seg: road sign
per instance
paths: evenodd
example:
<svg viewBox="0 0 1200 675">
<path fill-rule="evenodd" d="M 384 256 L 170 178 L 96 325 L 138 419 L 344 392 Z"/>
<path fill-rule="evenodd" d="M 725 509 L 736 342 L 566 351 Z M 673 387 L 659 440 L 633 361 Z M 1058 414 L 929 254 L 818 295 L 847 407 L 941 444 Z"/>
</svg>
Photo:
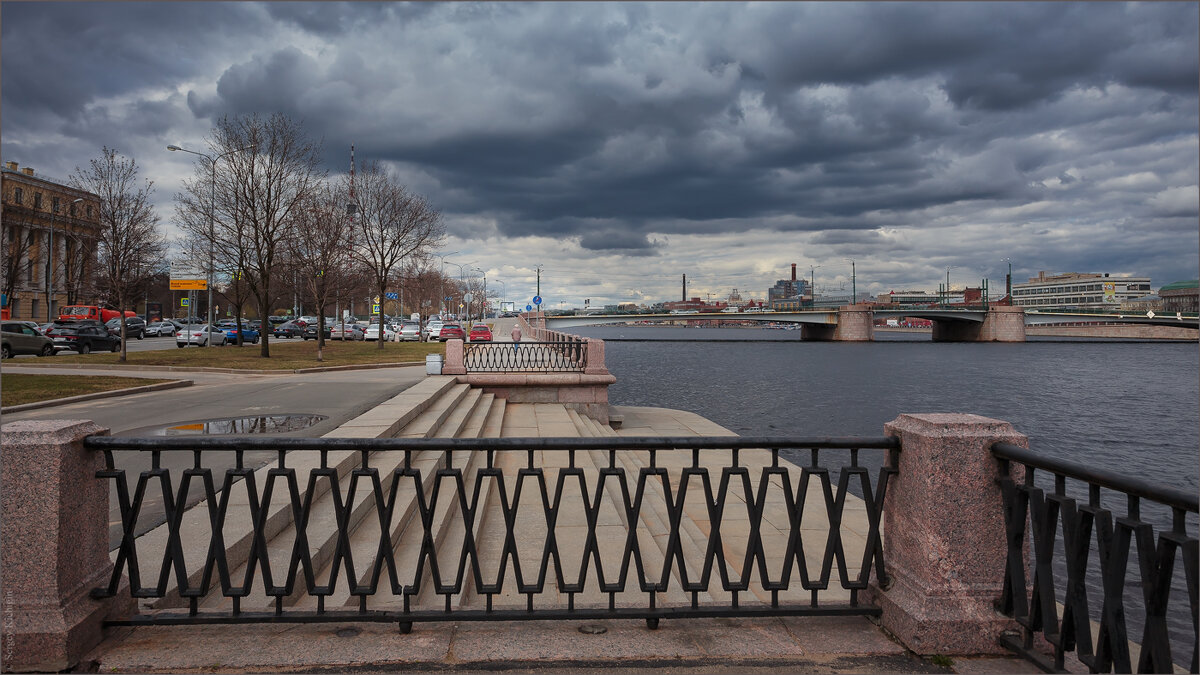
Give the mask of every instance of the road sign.
<svg viewBox="0 0 1200 675">
<path fill-rule="evenodd" d="M 1155 316 L 1154 312 L 1151 310 L 1152 311 L 1147 311 L 1146 316 L 1149 318 L 1153 319 Z"/>
<path fill-rule="evenodd" d="M 542 305 L 542 299 L 540 295 L 539 296 L 535 296 L 533 299 L 533 303 L 540 306 L 541 303 Z"/>
<path fill-rule="evenodd" d="M 379 314 L 380 312 L 380 306 L 377 301 L 376 303 L 372 305 L 372 314 Z"/>
<path fill-rule="evenodd" d="M 186 298 L 181 298 L 180 302 L 180 306 L 183 307 L 188 307 L 189 305 L 189 298 L 184 297 Z"/>
<path fill-rule="evenodd" d="M 380 298 L 379 296 L 375 296 L 373 299 L 373 302 L 376 303 L 380 303 Z"/>
<path fill-rule="evenodd" d="M 398 297 L 398 293 L 394 292 L 387 292 L 385 295 L 386 299 L 391 300 L 397 300 L 399 296 Z"/>
<path fill-rule="evenodd" d="M 169 290 L 207 290 L 207 281 L 204 279 L 173 279 L 169 281 Z"/>
<path fill-rule="evenodd" d="M 526 307 L 526 311 L 530 311 L 534 308 L 532 306 L 527 304 Z"/>
<path fill-rule="evenodd" d="M 469 302 L 468 303 L 472 301 L 474 297 L 472 293 L 466 293 L 463 298 L 465 302 Z"/>
</svg>

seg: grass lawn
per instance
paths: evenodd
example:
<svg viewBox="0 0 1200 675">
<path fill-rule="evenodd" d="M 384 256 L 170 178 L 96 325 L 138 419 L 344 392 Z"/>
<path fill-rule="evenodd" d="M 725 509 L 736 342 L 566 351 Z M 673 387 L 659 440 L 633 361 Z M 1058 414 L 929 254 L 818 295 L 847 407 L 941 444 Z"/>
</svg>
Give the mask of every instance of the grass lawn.
<svg viewBox="0 0 1200 675">
<path fill-rule="evenodd" d="M 316 367 L 382 363 L 423 362 L 427 354 L 444 354 L 444 343 L 404 342 L 385 342 L 382 350 L 378 349 L 375 341 L 347 342 L 336 340 L 327 341 L 322 351 L 323 361 L 317 362 L 317 343 L 313 340 L 294 339 L 272 340 L 270 344 L 270 358 L 260 357 L 261 345 L 227 346 L 206 348 L 194 346 L 128 353 L 126 364 L 131 365 L 231 368 L 253 370 L 290 370 Z M 96 365 L 119 364 L 119 354 L 105 353 L 94 353 L 87 355 L 70 355 L 60 354 L 47 361 L 51 363 L 76 363 Z"/>
<path fill-rule="evenodd" d="M 90 393 L 129 388 L 170 381 L 161 379 L 96 376 L 61 375 L 4 374 L 0 376 L 0 404 L 5 407 Z"/>
</svg>

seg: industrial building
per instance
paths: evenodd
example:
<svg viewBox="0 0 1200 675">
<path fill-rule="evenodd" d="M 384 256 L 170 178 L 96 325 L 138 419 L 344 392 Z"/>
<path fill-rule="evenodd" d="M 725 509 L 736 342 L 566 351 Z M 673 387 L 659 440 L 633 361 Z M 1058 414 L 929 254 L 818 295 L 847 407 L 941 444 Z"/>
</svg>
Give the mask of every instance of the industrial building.
<svg viewBox="0 0 1200 675">
<path fill-rule="evenodd" d="M 1034 309 L 1118 310 L 1121 303 L 1143 297 L 1151 290 L 1149 277 L 1113 277 L 1106 273 L 1070 273 L 1054 275 L 1043 271 L 1025 283 L 1012 284 L 1012 305 Z"/>
</svg>

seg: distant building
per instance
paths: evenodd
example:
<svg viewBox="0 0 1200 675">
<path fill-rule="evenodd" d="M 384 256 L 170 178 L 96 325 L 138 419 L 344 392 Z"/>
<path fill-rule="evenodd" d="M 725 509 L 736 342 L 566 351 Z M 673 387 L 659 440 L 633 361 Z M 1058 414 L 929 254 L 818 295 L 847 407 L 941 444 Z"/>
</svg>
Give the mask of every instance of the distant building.
<svg viewBox="0 0 1200 675">
<path fill-rule="evenodd" d="M 83 296 L 91 290 L 96 260 L 100 200 L 97 195 L 74 188 L 44 176 L 36 176 L 33 168 L 9 161 L 0 170 L 0 222 L 3 226 L 2 240 L 4 245 L 2 289 L 5 313 L 10 319 L 45 321 L 55 318 L 59 307 L 65 304 L 91 303 L 92 298 Z"/>
<path fill-rule="evenodd" d="M 1177 281 L 1163 286 L 1159 291 L 1159 295 L 1162 301 L 1162 310 L 1166 312 L 1200 312 L 1200 280 Z"/>
<path fill-rule="evenodd" d="M 773 287 L 768 289 L 767 302 L 769 308 L 778 311 L 798 310 L 806 300 L 806 296 L 811 294 L 807 280 L 797 280 L 796 263 L 791 263 L 791 278 L 778 280 Z"/>
<path fill-rule="evenodd" d="M 892 291 L 886 294 L 881 294 L 875 298 L 875 302 L 883 304 L 906 305 L 930 305 L 938 303 L 941 299 L 937 294 L 932 294 L 925 291 L 917 291 L 907 290 L 898 292 Z"/>
<path fill-rule="evenodd" d="M 1111 277 L 1106 273 L 1071 273 L 1052 275 L 1043 271 L 1026 283 L 1012 284 L 1012 305 L 1036 309 L 1067 309 L 1118 310 L 1122 302 L 1142 297 L 1151 290 L 1149 277 Z"/>
<path fill-rule="evenodd" d="M 725 302 L 720 302 L 708 303 L 697 297 L 684 301 L 672 301 L 662 303 L 662 310 L 666 312 L 694 311 L 701 312 L 719 312 L 727 306 Z"/>
</svg>

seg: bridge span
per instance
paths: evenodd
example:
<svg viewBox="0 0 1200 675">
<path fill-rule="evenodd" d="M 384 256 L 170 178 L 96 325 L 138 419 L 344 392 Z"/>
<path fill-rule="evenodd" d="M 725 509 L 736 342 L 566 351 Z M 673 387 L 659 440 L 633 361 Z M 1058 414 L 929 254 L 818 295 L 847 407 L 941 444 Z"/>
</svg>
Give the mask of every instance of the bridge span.
<svg viewBox="0 0 1200 675">
<path fill-rule="evenodd" d="M 541 321 L 545 328 L 560 330 L 573 327 L 624 323 L 632 321 L 657 323 L 687 321 L 749 321 L 800 324 L 803 340 L 868 341 L 874 338 L 874 322 L 875 318 L 902 317 L 928 319 L 933 323 L 932 340 L 937 341 L 976 341 L 1025 342 L 1025 326 L 1064 324 L 1097 324 L 1120 323 L 1198 328 L 1198 317 L 1177 315 L 1119 315 L 1094 313 L 1025 311 L 1022 307 L 995 306 L 985 309 L 906 308 L 882 309 L 866 305 L 846 305 L 838 308 L 795 311 L 646 314 L 624 315 L 545 316 L 541 313 L 525 314 L 530 321 Z"/>
</svg>

